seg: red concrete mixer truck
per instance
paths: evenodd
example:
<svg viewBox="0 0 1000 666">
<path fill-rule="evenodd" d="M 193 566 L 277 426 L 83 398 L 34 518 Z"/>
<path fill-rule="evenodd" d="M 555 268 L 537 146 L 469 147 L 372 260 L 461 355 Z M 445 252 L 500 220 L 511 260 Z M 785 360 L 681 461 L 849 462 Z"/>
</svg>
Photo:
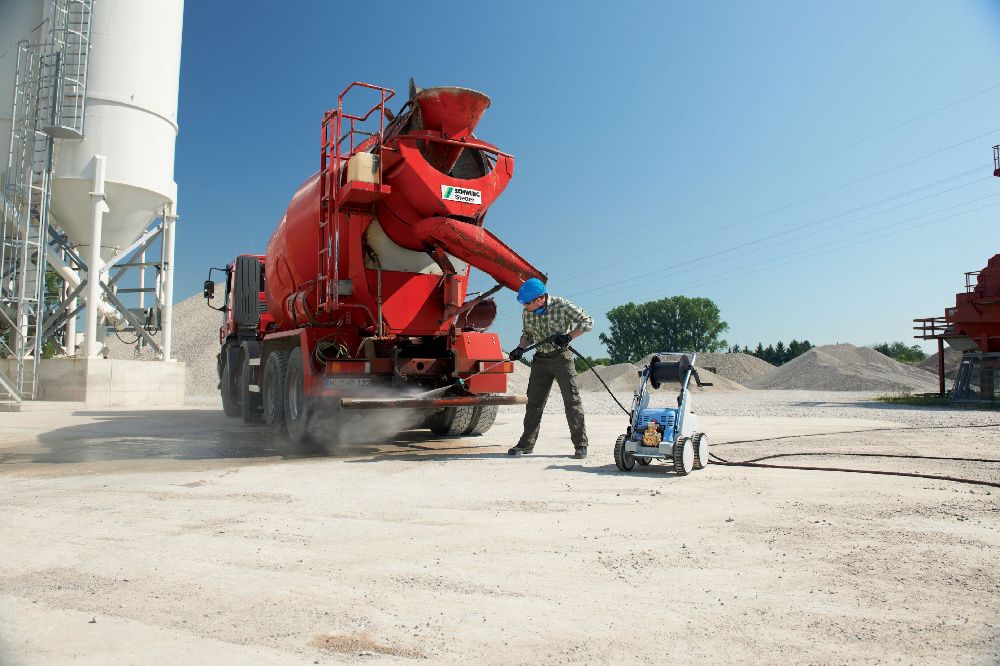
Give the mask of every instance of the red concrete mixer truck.
<svg viewBox="0 0 1000 666">
<path fill-rule="evenodd" d="M 409 99 L 396 114 L 387 107 L 393 90 L 356 81 L 346 88 L 322 121 L 319 170 L 299 187 L 271 237 L 264 256 L 240 255 L 224 269 L 212 269 L 203 289 L 210 304 L 214 296 L 213 270 L 225 271 L 224 322 L 220 330 L 219 383 L 225 413 L 248 422 L 263 421 L 299 446 L 337 437 L 337 423 L 362 409 L 408 409 L 437 435 L 482 434 L 492 425 L 498 405 L 521 403 L 522 397 L 505 395 L 508 374 L 513 370 L 496 334 L 487 331 L 497 312 L 491 296 L 505 287 L 516 291 L 526 279 L 546 277 L 485 228 L 486 213 L 513 176 L 514 158 L 473 133 L 490 100 L 480 92 L 459 87 L 411 88 Z M 495 287 L 481 294 L 468 294 L 470 268 L 480 269 L 498 282 Z M 354 99 L 360 92 L 374 97 L 376 103 L 357 114 L 345 109 L 345 98 Z"/>
</svg>

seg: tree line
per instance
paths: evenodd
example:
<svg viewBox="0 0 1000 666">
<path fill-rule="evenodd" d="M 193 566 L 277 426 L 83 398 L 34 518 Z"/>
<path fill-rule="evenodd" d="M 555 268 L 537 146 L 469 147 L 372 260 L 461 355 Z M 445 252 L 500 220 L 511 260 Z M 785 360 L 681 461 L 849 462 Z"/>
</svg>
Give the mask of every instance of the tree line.
<svg viewBox="0 0 1000 666">
<path fill-rule="evenodd" d="M 809 340 L 793 340 L 787 344 L 782 341 L 765 346 L 759 342 L 755 348 L 729 344 L 721 337 L 730 327 L 722 320 L 718 306 L 710 299 L 698 297 L 674 296 L 638 304 L 630 302 L 608 310 L 609 330 L 598 337 L 609 353 L 604 357 L 585 357 L 591 366 L 625 363 L 635 363 L 652 352 L 682 351 L 745 353 L 777 366 L 785 364 L 815 347 Z M 875 350 L 902 362 L 917 362 L 927 357 L 918 345 L 907 345 L 902 342 L 887 342 L 872 346 Z M 577 356 L 575 360 L 577 372 L 585 372 L 589 366 Z"/>
<path fill-rule="evenodd" d="M 774 344 L 770 344 L 765 348 L 760 342 L 754 350 L 744 346 L 734 345 L 727 350 L 731 353 L 745 353 L 756 357 L 776 366 L 783 365 L 814 347 L 808 340 L 798 341 L 793 339 L 787 346 L 781 340 Z"/>
</svg>

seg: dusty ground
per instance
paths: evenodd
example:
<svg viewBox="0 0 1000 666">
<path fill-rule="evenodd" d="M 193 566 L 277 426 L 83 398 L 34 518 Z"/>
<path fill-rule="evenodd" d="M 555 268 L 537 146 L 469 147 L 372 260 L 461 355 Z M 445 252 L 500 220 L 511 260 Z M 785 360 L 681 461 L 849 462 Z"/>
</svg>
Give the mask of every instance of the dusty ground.
<svg viewBox="0 0 1000 666">
<path fill-rule="evenodd" d="M 1000 489 L 910 478 L 714 467 L 680 479 L 658 465 L 626 475 L 614 469 L 610 445 L 624 424 L 620 416 L 590 416 L 591 457 L 572 461 L 565 423 L 558 415 L 547 415 L 536 455 L 518 460 L 501 455 L 520 433 L 517 412 L 506 411 L 484 438 L 422 442 L 406 432 L 393 444 L 362 448 L 336 457 L 283 459 L 261 429 L 245 426 L 210 409 L 0 414 L 0 664 L 326 663 L 391 661 L 568 662 L 997 663 L 1000 657 Z M 966 458 L 1000 459 L 1000 427 L 909 430 L 899 411 L 866 406 L 863 418 L 844 418 L 842 405 L 816 395 L 800 413 L 791 404 L 783 416 L 704 416 L 717 453 L 733 459 L 783 452 L 883 452 L 955 457 L 957 461 L 831 457 L 783 458 L 776 462 L 930 472 L 1000 481 L 1000 463 L 961 461 Z M 868 434 L 817 436 L 726 446 L 722 442 L 788 434 L 813 434 L 875 427 L 894 429 Z M 1000 422 L 978 414 L 968 422 Z M 959 425 L 966 415 L 943 417 Z"/>
</svg>

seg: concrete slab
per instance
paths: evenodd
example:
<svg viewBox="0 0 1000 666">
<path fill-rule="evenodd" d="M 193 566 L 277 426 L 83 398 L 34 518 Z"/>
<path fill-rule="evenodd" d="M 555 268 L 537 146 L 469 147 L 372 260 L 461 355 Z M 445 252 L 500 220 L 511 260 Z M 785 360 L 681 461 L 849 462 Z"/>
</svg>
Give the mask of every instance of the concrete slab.
<svg viewBox="0 0 1000 666">
<path fill-rule="evenodd" d="M 81 403 L 89 407 L 115 407 L 180 405 L 184 402 L 185 368 L 184 363 L 110 359 L 58 358 L 44 360 L 40 363 L 38 402 L 70 402 Z M 13 363 L 8 359 L 0 359 L 0 369 L 9 375 L 13 370 Z"/>
</svg>

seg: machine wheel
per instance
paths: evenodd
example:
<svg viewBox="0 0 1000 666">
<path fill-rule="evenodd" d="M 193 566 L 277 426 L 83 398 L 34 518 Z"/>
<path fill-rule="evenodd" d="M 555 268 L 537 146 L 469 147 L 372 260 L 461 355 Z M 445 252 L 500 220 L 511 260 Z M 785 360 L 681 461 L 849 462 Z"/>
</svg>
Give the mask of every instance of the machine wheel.
<svg viewBox="0 0 1000 666">
<path fill-rule="evenodd" d="M 262 388 L 263 414 L 263 419 L 273 431 L 280 432 L 284 430 L 285 424 L 285 413 L 284 409 L 286 373 L 289 353 L 283 349 L 272 353 L 266 358 Z"/>
<path fill-rule="evenodd" d="M 240 411 L 243 422 L 250 424 L 259 423 L 261 419 L 261 397 L 260 393 L 251 392 L 249 388 L 252 381 L 252 370 L 249 363 L 250 359 L 245 355 L 241 355 L 239 385 L 238 392 L 240 404 Z"/>
<path fill-rule="evenodd" d="M 636 458 L 632 453 L 625 450 L 625 446 L 628 436 L 623 434 L 617 438 L 614 450 L 614 457 L 616 465 L 620 471 L 630 471 L 635 467 Z"/>
<path fill-rule="evenodd" d="M 689 474 L 693 470 L 695 456 L 694 447 L 690 439 L 685 437 L 680 437 L 674 442 L 672 458 L 674 470 L 677 475 L 682 476 Z"/>
<path fill-rule="evenodd" d="M 704 469 L 709 463 L 709 441 L 708 436 L 704 433 L 695 433 L 691 439 L 694 451 L 694 458 L 693 469 L 698 470 Z"/>
<path fill-rule="evenodd" d="M 636 461 L 642 466 L 647 466 L 651 464 L 652 459 L 649 457 L 636 457 Z"/>
<path fill-rule="evenodd" d="M 304 367 L 301 348 L 297 347 L 289 353 L 285 378 L 284 410 L 286 430 L 292 443 L 299 451 L 306 452 L 313 450 L 316 444 L 310 429 L 313 418 L 313 410 L 312 401 L 306 396 L 304 386 Z"/>
<path fill-rule="evenodd" d="M 221 375 L 220 389 L 224 414 L 230 417 L 236 417 L 241 415 L 240 405 L 237 397 L 232 369 L 229 363 L 224 362 Z M 223 353 L 225 356 L 225 349 Z"/>
</svg>

